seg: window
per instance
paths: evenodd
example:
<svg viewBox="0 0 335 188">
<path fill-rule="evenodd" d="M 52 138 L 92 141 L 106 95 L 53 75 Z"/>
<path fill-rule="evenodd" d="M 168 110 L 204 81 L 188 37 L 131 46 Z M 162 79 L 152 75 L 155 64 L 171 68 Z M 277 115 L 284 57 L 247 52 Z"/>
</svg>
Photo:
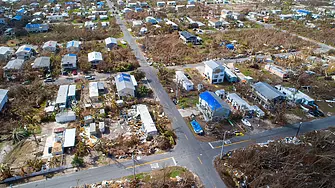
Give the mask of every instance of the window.
<svg viewBox="0 0 335 188">
<path fill-rule="evenodd" d="M 217 79 L 213 79 L 213 83 L 216 83 L 217 81 Z"/>
<path fill-rule="evenodd" d="M 221 77 L 225 75 L 224 74 L 220 74 Z"/>
<path fill-rule="evenodd" d="M 218 78 L 218 75 L 214 75 L 214 78 Z"/>
<path fill-rule="evenodd" d="M 222 79 L 219 79 L 218 82 L 222 82 Z"/>
</svg>

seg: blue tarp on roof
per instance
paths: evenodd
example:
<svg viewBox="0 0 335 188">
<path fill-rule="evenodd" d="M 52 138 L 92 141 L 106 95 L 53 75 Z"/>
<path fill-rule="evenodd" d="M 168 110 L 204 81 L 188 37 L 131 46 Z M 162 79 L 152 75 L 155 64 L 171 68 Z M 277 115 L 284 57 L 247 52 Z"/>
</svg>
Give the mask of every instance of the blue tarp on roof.
<svg viewBox="0 0 335 188">
<path fill-rule="evenodd" d="M 27 47 L 23 49 L 26 51 L 30 51 L 32 49 L 28 47 Z"/>
<path fill-rule="evenodd" d="M 131 76 L 129 74 L 121 73 L 119 77 L 119 82 L 125 81 L 130 82 L 131 80 Z"/>
<path fill-rule="evenodd" d="M 68 54 L 68 56 L 76 56 L 76 54 Z"/>
<path fill-rule="evenodd" d="M 199 123 L 195 120 L 193 120 L 192 119 L 191 124 L 195 133 L 198 134 L 202 134 L 203 132 L 203 130 Z"/>
<path fill-rule="evenodd" d="M 205 100 L 209 106 L 212 110 L 219 109 L 221 107 L 222 107 L 219 101 L 218 101 L 213 97 L 209 91 L 204 91 L 206 92 L 201 93 L 199 97 L 203 100 Z"/>
<path fill-rule="evenodd" d="M 226 48 L 230 50 L 234 50 L 234 45 L 232 44 L 228 44 L 227 43 Z"/>
<path fill-rule="evenodd" d="M 75 4 L 74 2 L 65 2 L 66 5 L 70 5 Z"/>
<path fill-rule="evenodd" d="M 38 24 L 28 24 L 24 27 L 29 28 L 38 28 L 42 25 Z"/>
<path fill-rule="evenodd" d="M 23 18 L 22 17 L 21 15 L 17 15 L 15 16 L 11 19 L 19 21 Z"/>
<path fill-rule="evenodd" d="M 311 12 L 307 10 L 301 9 L 300 9 L 296 11 L 298 12 L 296 13 L 304 14 L 308 15 L 312 13 Z"/>
<path fill-rule="evenodd" d="M 97 2 L 97 5 L 103 6 L 104 4 L 104 2 Z"/>
</svg>

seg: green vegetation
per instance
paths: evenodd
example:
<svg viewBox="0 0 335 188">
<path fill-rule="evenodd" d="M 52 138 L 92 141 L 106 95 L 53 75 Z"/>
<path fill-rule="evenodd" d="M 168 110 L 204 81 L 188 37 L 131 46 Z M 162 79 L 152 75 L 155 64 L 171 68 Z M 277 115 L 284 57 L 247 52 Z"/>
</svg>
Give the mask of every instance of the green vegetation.
<svg viewBox="0 0 335 188">
<path fill-rule="evenodd" d="M 178 105 L 182 108 L 195 107 L 198 102 L 198 97 L 196 96 L 186 96 L 188 97 L 183 97 L 178 100 Z"/>
</svg>

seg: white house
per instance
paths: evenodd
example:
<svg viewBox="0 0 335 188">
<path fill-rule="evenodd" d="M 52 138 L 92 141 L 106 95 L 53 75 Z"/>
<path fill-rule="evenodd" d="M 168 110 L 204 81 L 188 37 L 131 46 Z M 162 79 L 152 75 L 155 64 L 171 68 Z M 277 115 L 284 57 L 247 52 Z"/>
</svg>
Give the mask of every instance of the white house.
<svg viewBox="0 0 335 188">
<path fill-rule="evenodd" d="M 64 16 L 62 15 L 48 15 L 50 16 L 46 16 L 46 19 L 50 22 L 60 22 L 64 20 Z"/>
<path fill-rule="evenodd" d="M 12 59 L 14 60 L 10 60 L 6 65 L 6 66 L 3 67 L 4 72 L 3 76 L 9 78 L 15 79 L 14 75 L 20 74 L 25 62 L 23 59 Z"/>
<path fill-rule="evenodd" d="M 116 86 L 118 94 L 119 97 L 130 96 L 135 96 L 135 88 L 137 85 L 137 83 L 133 75 L 128 74 L 124 73 L 120 73 L 122 74 L 118 74 L 115 78 Z"/>
<path fill-rule="evenodd" d="M 90 99 L 94 102 L 97 102 L 99 100 L 98 96 L 99 98 L 98 83 L 99 82 L 90 82 L 89 85 L 89 95 Z"/>
<path fill-rule="evenodd" d="M 146 105 L 140 104 L 136 106 L 137 112 L 137 113 L 140 117 L 142 124 L 142 130 L 148 135 L 156 135 L 158 132 L 154 122 L 153 121 L 148 109 Z"/>
<path fill-rule="evenodd" d="M 176 83 L 181 86 L 182 86 L 184 90 L 189 91 L 194 89 L 194 85 L 193 82 L 186 77 L 183 71 L 176 71 Z"/>
<path fill-rule="evenodd" d="M 22 59 L 26 60 L 31 58 L 35 53 L 35 48 L 34 50 L 33 46 L 29 45 L 22 45 L 22 47 L 21 45 L 15 53 L 18 59 Z"/>
<path fill-rule="evenodd" d="M 251 106 L 244 100 L 238 95 L 235 93 L 229 93 L 226 97 L 227 99 L 231 104 L 235 110 L 239 110 L 242 111 L 247 112 L 251 110 Z"/>
<path fill-rule="evenodd" d="M 103 61 L 103 60 L 101 52 L 94 52 L 96 51 L 88 53 L 88 60 L 93 66 L 98 64 Z"/>
<path fill-rule="evenodd" d="M 264 68 L 266 70 L 272 73 L 273 74 L 274 74 L 283 79 L 289 78 L 288 77 L 288 71 L 281 67 L 271 64 L 266 64 Z"/>
<path fill-rule="evenodd" d="M 157 7 L 164 7 L 166 4 L 166 2 L 162 1 L 160 1 L 156 3 Z"/>
<path fill-rule="evenodd" d="M 275 87 L 277 90 L 285 95 L 287 99 L 293 102 L 298 104 L 302 104 L 306 105 L 315 106 L 315 100 L 309 96 L 302 92 L 294 88 L 285 87 L 280 85 L 276 85 Z"/>
<path fill-rule="evenodd" d="M 222 21 L 221 21 L 217 19 L 209 19 L 208 21 L 208 25 L 211 27 L 217 28 L 222 27 Z"/>
<path fill-rule="evenodd" d="M 10 59 L 14 52 L 12 48 L 8 47 L 6 47 L 2 46 L 1 48 L 0 46 L 0 60 L 6 60 Z"/>
<path fill-rule="evenodd" d="M 8 97 L 7 93 L 8 95 L 8 90 L 2 89 L 0 89 L 0 113 L 4 107 L 4 106 L 8 101 Z"/>
<path fill-rule="evenodd" d="M 205 73 L 204 71 L 205 76 L 209 81 L 210 83 L 214 84 L 218 83 L 222 83 L 224 80 L 225 74 L 224 67 L 221 65 L 212 60 L 209 60 L 204 62 L 205 66 Z"/>
<path fill-rule="evenodd" d="M 48 41 L 44 43 L 42 47 L 43 50 L 46 51 L 52 52 L 56 52 L 58 48 L 57 42 L 55 41 Z"/>
<path fill-rule="evenodd" d="M 115 38 L 109 37 L 105 39 L 105 42 L 106 46 L 108 49 L 112 49 L 113 47 L 117 46 L 117 39 Z"/>
<path fill-rule="evenodd" d="M 81 43 L 80 41 L 76 41 L 75 40 L 67 42 L 66 49 L 67 47 L 68 52 L 79 52 L 80 50 Z"/>
</svg>

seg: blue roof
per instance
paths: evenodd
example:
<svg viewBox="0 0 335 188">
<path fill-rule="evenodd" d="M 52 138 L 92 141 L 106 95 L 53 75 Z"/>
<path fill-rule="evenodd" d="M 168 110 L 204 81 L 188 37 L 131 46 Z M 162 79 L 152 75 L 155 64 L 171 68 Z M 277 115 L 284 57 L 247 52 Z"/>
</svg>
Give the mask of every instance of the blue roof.
<svg viewBox="0 0 335 188">
<path fill-rule="evenodd" d="M 232 44 L 228 44 L 227 43 L 226 48 L 232 50 L 234 49 L 234 45 Z"/>
<path fill-rule="evenodd" d="M 31 23 L 28 24 L 24 27 L 29 28 L 39 28 L 40 26 L 40 24 L 29 24 Z"/>
<path fill-rule="evenodd" d="M 309 14 L 311 14 L 311 12 L 307 10 L 301 9 L 297 10 L 298 13 Z"/>
<path fill-rule="evenodd" d="M 75 4 L 74 2 L 65 2 L 66 5 L 70 5 Z"/>
<path fill-rule="evenodd" d="M 100 6 L 104 5 L 104 2 L 97 2 L 97 5 L 102 5 Z"/>
<path fill-rule="evenodd" d="M 201 92 L 200 97 L 201 99 L 206 101 L 209 106 L 212 110 L 219 109 L 221 106 L 222 108 L 222 106 L 218 100 L 213 96 L 211 92 L 207 91 L 206 91 L 202 93 Z"/>
<path fill-rule="evenodd" d="M 130 82 L 131 82 L 131 78 L 130 74 L 121 73 L 119 77 L 119 82 L 125 81 Z"/>
<path fill-rule="evenodd" d="M 30 51 L 32 49 L 28 47 L 27 47 L 23 49 L 26 51 Z"/>
<path fill-rule="evenodd" d="M 20 21 L 22 18 L 22 16 L 21 15 L 17 15 L 12 18 L 12 19 Z"/>
<path fill-rule="evenodd" d="M 76 56 L 76 54 L 68 54 L 68 56 Z"/>
<path fill-rule="evenodd" d="M 203 131 L 202 127 L 200 125 L 196 120 L 192 120 L 191 123 L 192 126 L 195 133 L 198 134 L 202 133 Z"/>
</svg>

